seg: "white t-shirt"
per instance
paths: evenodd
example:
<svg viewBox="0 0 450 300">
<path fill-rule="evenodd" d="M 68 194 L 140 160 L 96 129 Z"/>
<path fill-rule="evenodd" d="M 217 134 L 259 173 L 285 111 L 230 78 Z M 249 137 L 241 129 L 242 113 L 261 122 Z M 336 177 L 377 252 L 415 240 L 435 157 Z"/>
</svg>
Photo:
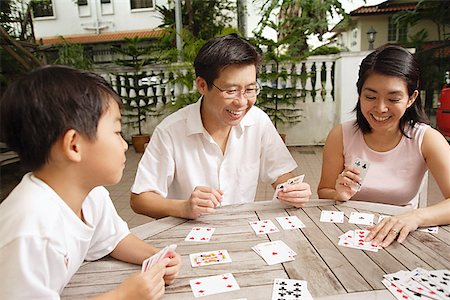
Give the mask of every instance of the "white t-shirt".
<svg viewBox="0 0 450 300">
<path fill-rule="evenodd" d="M 199 101 L 184 108 L 167 117 L 156 127 L 149 144 L 139 164 L 135 180 L 131 191 L 137 194 L 150 191 L 156 192 L 167 198 L 180 199 L 188 199 L 196 186 L 207 186 L 224 191 L 222 205 L 254 202 L 258 181 L 258 177 L 266 183 L 274 183 L 278 177 L 295 169 L 297 165 L 279 135 L 268 116 L 260 109 L 254 106 L 248 112 L 238 126 L 232 127 L 224 154 L 219 146 L 204 128 L 202 123 L 200 111 L 201 99 Z"/>
<path fill-rule="evenodd" d="M 34 176 L 28 173 L 0 206 L 0 266 L 1 270 L 0 287 L 0 294 L 2 299 L 59 299 L 59 295 L 72 276 L 78 269 L 84 260 L 96 260 L 110 253 L 124 237 L 129 234 L 128 226 L 118 215 L 112 203 L 107 190 L 103 187 L 94 188 L 88 195 L 83 203 L 82 208 L 86 223 L 82 222 L 63 200 L 46 184 Z"/>
</svg>

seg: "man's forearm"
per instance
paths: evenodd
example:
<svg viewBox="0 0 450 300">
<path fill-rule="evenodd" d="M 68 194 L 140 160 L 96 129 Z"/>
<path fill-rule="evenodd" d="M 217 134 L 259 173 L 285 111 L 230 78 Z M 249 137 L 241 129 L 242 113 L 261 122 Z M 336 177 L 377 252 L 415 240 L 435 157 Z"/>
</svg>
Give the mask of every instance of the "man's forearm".
<svg viewBox="0 0 450 300">
<path fill-rule="evenodd" d="M 184 211 L 185 200 L 166 199 L 158 194 L 153 192 L 146 192 L 139 194 L 131 193 L 130 205 L 134 212 L 145 215 L 155 218 L 160 218 L 168 216 L 172 216 L 186 218 Z"/>
</svg>

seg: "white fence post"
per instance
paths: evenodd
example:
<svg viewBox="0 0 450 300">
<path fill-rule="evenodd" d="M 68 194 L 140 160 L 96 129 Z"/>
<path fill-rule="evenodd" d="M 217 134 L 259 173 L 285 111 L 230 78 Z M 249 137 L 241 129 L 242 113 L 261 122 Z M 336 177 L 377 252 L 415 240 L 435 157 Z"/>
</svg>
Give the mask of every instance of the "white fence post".
<svg viewBox="0 0 450 300">
<path fill-rule="evenodd" d="M 363 52 L 344 52 L 340 53 L 338 59 L 336 60 L 335 73 L 335 100 L 338 106 L 337 109 L 337 115 L 336 124 L 344 122 L 355 118 L 353 111 L 358 99 L 358 95 L 356 85 L 360 63 L 364 57 L 368 55 L 371 51 L 365 51 Z"/>
<path fill-rule="evenodd" d="M 289 62 L 282 65 L 288 75 L 285 81 L 278 78 L 280 84 L 287 87 L 295 86 L 298 99 L 296 105 L 301 111 L 301 122 L 296 124 L 282 124 L 278 126 L 280 131 L 287 134 L 286 143 L 290 145 L 319 145 L 324 143 L 330 129 L 341 122 L 354 118 L 352 112 L 357 100 L 356 83 L 360 62 L 369 52 L 354 52 L 350 53 L 342 53 L 335 55 L 327 55 L 310 57 L 306 60 L 294 63 Z M 179 83 L 173 85 L 166 83 L 171 72 L 176 79 L 178 72 L 185 75 L 189 69 L 183 66 L 177 71 L 168 71 L 170 66 L 156 65 L 145 66 L 148 81 L 159 81 L 162 75 L 165 84 L 164 95 L 159 85 L 154 89 L 148 88 L 147 96 L 156 96 L 158 102 L 157 105 L 162 105 L 161 97 L 171 97 L 171 89 L 174 89 L 175 96 L 189 92 L 187 85 Z M 116 75 L 110 75 L 109 80 L 119 94 L 124 96 L 128 93 L 124 86 L 125 82 L 117 82 Z M 151 132 L 161 119 L 162 118 L 149 118 L 144 126 L 147 132 Z M 112 73 L 125 73 L 127 70 L 117 69 L 103 70 L 99 72 L 106 78 Z M 267 73 L 275 72 L 274 65 L 270 62 L 261 68 Z M 292 78 L 292 76 L 301 74 L 306 71 L 307 79 Z M 272 85 L 271 80 L 261 81 L 261 86 Z M 311 76 L 311 69 L 313 65 L 317 66 L 315 76 Z M 316 89 L 315 102 L 312 101 L 312 88 Z M 125 136 L 133 129 L 123 128 Z M 332 72 L 334 64 L 334 82 L 332 82 Z M 326 67 L 322 74 L 322 66 Z M 315 86 L 311 86 L 314 78 Z M 135 93 L 131 88 L 130 93 Z"/>
</svg>

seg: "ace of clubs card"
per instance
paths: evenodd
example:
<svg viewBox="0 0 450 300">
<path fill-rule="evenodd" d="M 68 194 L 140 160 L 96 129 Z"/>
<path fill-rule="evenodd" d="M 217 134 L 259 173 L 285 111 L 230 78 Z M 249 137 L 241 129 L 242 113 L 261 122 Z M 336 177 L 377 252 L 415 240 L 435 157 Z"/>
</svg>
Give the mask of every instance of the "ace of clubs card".
<svg viewBox="0 0 450 300">
<path fill-rule="evenodd" d="M 373 225 L 374 216 L 373 214 L 357 212 L 351 212 L 348 222 L 352 224 L 371 225 Z"/>
</svg>

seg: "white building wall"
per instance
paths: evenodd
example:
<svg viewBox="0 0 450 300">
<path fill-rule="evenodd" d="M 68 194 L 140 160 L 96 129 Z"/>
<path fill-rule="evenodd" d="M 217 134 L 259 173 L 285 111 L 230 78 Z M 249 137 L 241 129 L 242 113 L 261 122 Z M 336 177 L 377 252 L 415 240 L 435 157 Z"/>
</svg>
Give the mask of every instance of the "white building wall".
<svg viewBox="0 0 450 300">
<path fill-rule="evenodd" d="M 155 28 L 162 23 L 159 15 L 154 8 L 131 10 L 130 0 L 113 0 L 108 4 L 103 4 L 98 0 L 88 0 L 88 6 L 78 6 L 75 0 L 52 0 L 54 11 L 54 17 L 36 18 L 33 19 L 36 38 L 85 34 L 95 34 L 99 32 L 108 32 L 127 31 L 151 29 Z M 167 0 L 155 0 L 156 4 L 160 6 L 164 5 L 167 6 Z"/>
</svg>

